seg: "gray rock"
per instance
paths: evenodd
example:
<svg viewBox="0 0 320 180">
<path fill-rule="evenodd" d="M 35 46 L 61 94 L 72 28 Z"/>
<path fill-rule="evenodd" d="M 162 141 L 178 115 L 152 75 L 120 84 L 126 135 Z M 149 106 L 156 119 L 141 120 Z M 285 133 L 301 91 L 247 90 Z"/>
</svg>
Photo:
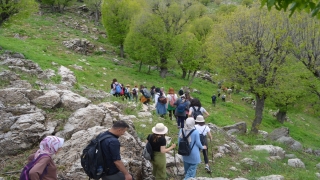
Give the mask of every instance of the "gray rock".
<svg viewBox="0 0 320 180">
<path fill-rule="evenodd" d="M 260 163 L 250 158 L 245 158 L 240 161 L 242 163 L 240 164 L 251 166 L 256 166 Z"/>
<path fill-rule="evenodd" d="M 320 179 L 320 173 L 316 172 L 318 173 L 315 173 L 316 177 Z"/>
<path fill-rule="evenodd" d="M 228 131 L 232 129 L 234 129 L 238 130 L 238 133 L 246 133 L 247 129 L 246 123 L 244 122 L 240 122 L 235 124 L 234 125 L 222 127 L 222 128 L 224 131 Z"/>
<path fill-rule="evenodd" d="M 285 156 L 285 152 L 281 147 L 270 145 L 258 145 L 254 146 L 253 150 L 262 151 L 260 150 L 265 150 L 270 153 L 268 154 L 271 156 L 279 156 L 282 160 Z"/>
<path fill-rule="evenodd" d="M 288 159 L 288 165 L 293 167 L 300 168 L 305 168 L 305 165 L 304 164 L 300 159 L 296 158 L 294 159 Z"/>
<path fill-rule="evenodd" d="M 264 176 L 257 179 L 258 180 L 285 180 L 285 178 L 281 175 L 270 175 L 268 176 Z"/>
<path fill-rule="evenodd" d="M 5 71 L 0 72 L 0 79 L 6 81 L 12 81 L 19 80 L 20 78 L 20 76 L 13 72 L 8 70 L 3 70 Z"/>
<path fill-rule="evenodd" d="M 72 92 L 72 91 L 64 90 L 66 91 L 62 91 L 61 101 L 62 107 L 64 107 L 73 111 L 78 109 L 86 107 L 91 101 L 86 98 Z"/>
<path fill-rule="evenodd" d="M 295 140 L 291 137 L 287 137 L 283 136 L 279 138 L 275 141 L 288 145 L 292 150 L 302 150 L 303 147 L 301 143 Z"/>
<path fill-rule="evenodd" d="M 60 101 L 60 96 L 57 92 L 50 90 L 51 91 L 46 91 L 44 95 L 39 97 L 32 100 L 32 104 L 33 103 L 40 106 L 44 108 L 46 108 L 50 109 L 56 106 Z"/>
<path fill-rule="evenodd" d="M 25 59 L 25 56 L 23 54 L 19 53 L 13 53 L 11 56 L 11 57 L 16 58 Z"/>
<path fill-rule="evenodd" d="M 49 79 L 55 76 L 56 76 L 55 71 L 51 69 L 47 69 L 42 72 L 43 73 L 38 74 L 38 78 L 41 79 Z"/>
<path fill-rule="evenodd" d="M 289 129 L 285 127 L 281 127 L 283 128 L 278 128 L 273 131 L 272 132 L 268 134 L 267 138 L 272 139 L 270 140 L 275 140 L 280 139 L 278 138 L 285 136 L 283 137 L 288 137 L 289 135 Z"/>
<path fill-rule="evenodd" d="M 316 165 L 317 169 L 319 169 L 320 171 L 320 163 L 319 163 Z"/>
<path fill-rule="evenodd" d="M 27 98 L 21 89 L 15 88 L 9 88 L 5 89 L 0 89 L 0 100 L 6 107 L 9 103 L 10 105 L 25 104 L 30 103 L 29 99 Z"/>
<path fill-rule="evenodd" d="M 138 115 L 139 118 L 148 117 L 152 117 L 152 116 L 151 112 L 139 112 Z"/>
<path fill-rule="evenodd" d="M 32 89 L 32 86 L 28 81 L 24 80 L 14 80 L 16 81 L 11 81 L 9 87 L 10 88 L 17 88 L 28 89 Z"/>
<path fill-rule="evenodd" d="M 319 156 L 320 156 L 320 150 L 314 150 L 313 154 L 314 152 L 314 155 Z"/>
<path fill-rule="evenodd" d="M 76 83 L 76 77 L 75 77 L 73 72 L 69 69 L 63 66 L 60 66 L 59 70 L 58 68 L 58 73 L 61 77 L 62 78 L 61 82 L 62 80 L 61 84 L 66 84 L 72 86 Z"/>
</svg>

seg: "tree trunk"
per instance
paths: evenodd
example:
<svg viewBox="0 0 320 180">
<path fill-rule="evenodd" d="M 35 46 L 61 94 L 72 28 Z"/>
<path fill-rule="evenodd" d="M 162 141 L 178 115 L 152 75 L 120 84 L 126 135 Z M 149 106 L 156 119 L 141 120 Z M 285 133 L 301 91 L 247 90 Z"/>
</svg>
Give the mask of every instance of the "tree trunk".
<svg viewBox="0 0 320 180">
<path fill-rule="evenodd" d="M 160 63 L 160 76 L 163 78 L 165 78 L 168 71 L 167 64 L 167 58 L 161 58 Z"/>
<path fill-rule="evenodd" d="M 191 70 L 189 70 L 187 79 L 189 80 L 190 78 Z"/>
<path fill-rule="evenodd" d="M 96 10 L 95 13 L 95 24 L 97 27 L 99 20 L 99 10 Z"/>
<path fill-rule="evenodd" d="M 140 61 L 139 70 L 140 73 L 141 71 L 142 65 L 142 61 Z"/>
<path fill-rule="evenodd" d="M 149 64 L 148 73 L 149 75 L 151 72 L 151 66 Z"/>
<path fill-rule="evenodd" d="M 185 79 L 187 74 L 186 70 L 184 69 L 182 69 L 182 79 Z"/>
<path fill-rule="evenodd" d="M 124 58 L 124 47 L 122 43 L 120 46 L 120 57 L 123 58 Z"/>
<path fill-rule="evenodd" d="M 190 81 L 189 82 L 188 86 L 189 88 L 192 83 L 195 77 L 197 70 L 195 70 Z"/>
<path fill-rule="evenodd" d="M 262 121 L 263 112 L 265 101 L 265 97 L 266 99 L 265 95 L 258 96 L 260 95 L 256 94 L 256 105 L 255 114 L 255 118 L 252 124 L 251 131 L 251 133 L 253 133 L 257 134 L 259 129 L 259 127 Z"/>
<path fill-rule="evenodd" d="M 279 111 L 276 115 L 277 120 L 282 124 L 284 123 L 286 116 L 286 111 L 284 110 L 280 110 L 279 108 Z"/>
</svg>

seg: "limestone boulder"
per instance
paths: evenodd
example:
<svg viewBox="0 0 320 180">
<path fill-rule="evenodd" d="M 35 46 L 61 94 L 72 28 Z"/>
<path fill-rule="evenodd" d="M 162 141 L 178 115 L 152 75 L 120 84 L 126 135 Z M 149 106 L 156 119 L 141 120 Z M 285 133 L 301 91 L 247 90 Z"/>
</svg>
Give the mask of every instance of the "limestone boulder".
<svg viewBox="0 0 320 180">
<path fill-rule="evenodd" d="M 268 176 L 264 176 L 257 179 L 258 180 L 285 180 L 285 178 L 281 175 L 270 175 Z"/>
<path fill-rule="evenodd" d="M 61 84 L 67 84 L 71 86 L 73 86 L 76 82 L 76 78 L 73 72 L 69 69 L 63 66 L 60 66 L 59 70 L 58 68 L 58 73 L 61 77 L 62 78 L 61 82 L 62 80 Z"/>
<path fill-rule="evenodd" d="M 12 115 L 12 113 L 8 113 L 2 110 L 0 110 L 0 134 L 6 133 L 6 132 L 10 131 L 10 128 L 15 122 L 18 118 L 18 117 Z"/>
<path fill-rule="evenodd" d="M 284 136 L 285 137 L 289 137 L 289 129 L 285 127 L 280 127 L 282 128 L 278 128 L 273 131 L 272 132 L 268 134 L 267 138 L 268 138 L 274 141 Z"/>
<path fill-rule="evenodd" d="M 238 133 L 242 133 L 243 134 L 247 132 L 247 126 L 245 122 L 241 122 L 234 124 L 234 125 L 222 127 L 223 130 L 229 132 L 230 130 L 230 134 L 234 133 L 234 132 Z"/>
<path fill-rule="evenodd" d="M 69 118 L 67 122 L 64 126 L 64 127 L 63 131 L 57 133 L 57 135 L 61 136 L 68 139 L 72 134 L 76 132 L 81 130 L 85 130 L 92 127 L 101 125 L 105 117 L 105 112 L 100 108 L 96 105 L 91 104 L 85 108 L 81 108 L 74 112 Z"/>
<path fill-rule="evenodd" d="M 9 87 L 10 88 L 21 88 L 28 89 L 32 89 L 32 86 L 28 81 L 24 80 L 14 80 L 16 81 L 11 81 Z"/>
<path fill-rule="evenodd" d="M 288 159 L 288 165 L 296 168 L 305 168 L 305 164 L 299 159 L 297 158 L 293 158 L 295 159 Z"/>
<path fill-rule="evenodd" d="M 287 145 L 291 148 L 289 149 L 296 150 L 302 150 L 303 148 L 302 144 L 299 142 L 295 140 L 291 137 L 287 137 L 283 136 L 279 138 L 276 141 Z"/>
<path fill-rule="evenodd" d="M 271 156 L 278 156 L 282 159 L 284 159 L 285 155 L 285 151 L 280 147 L 271 145 L 257 145 L 253 147 L 253 150 L 259 151 L 264 150 L 270 153 L 268 154 Z"/>
<path fill-rule="evenodd" d="M 61 99 L 61 103 L 62 107 L 66 108 L 70 110 L 74 111 L 78 109 L 86 107 L 91 101 L 88 99 L 77 94 L 72 92 L 72 91 L 65 90 L 63 91 L 62 92 Z"/>
<path fill-rule="evenodd" d="M 13 72 L 8 70 L 3 70 L 5 71 L 0 72 L 0 80 L 8 81 L 12 81 L 19 80 L 20 78 L 20 76 Z"/>
<path fill-rule="evenodd" d="M 26 97 L 25 93 L 22 92 L 21 89 L 17 88 L 7 88 L 5 89 L 0 89 L 0 101 L 6 106 L 10 105 L 25 104 L 30 103 L 30 100 Z"/>
<path fill-rule="evenodd" d="M 55 71 L 51 69 L 47 69 L 42 72 L 43 73 L 38 74 L 38 78 L 41 79 L 50 79 L 55 76 L 56 76 Z"/>
<path fill-rule="evenodd" d="M 55 91 L 49 90 L 51 91 L 46 91 L 44 95 L 36 98 L 31 101 L 33 103 L 44 108 L 48 108 L 50 109 L 56 106 L 60 101 L 60 95 Z"/>
</svg>

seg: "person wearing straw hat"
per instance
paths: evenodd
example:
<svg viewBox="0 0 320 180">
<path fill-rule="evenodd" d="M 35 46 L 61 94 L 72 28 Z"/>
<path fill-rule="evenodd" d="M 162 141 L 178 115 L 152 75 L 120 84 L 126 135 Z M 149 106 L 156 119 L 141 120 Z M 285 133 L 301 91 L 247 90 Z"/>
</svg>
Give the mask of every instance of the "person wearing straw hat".
<svg viewBox="0 0 320 180">
<path fill-rule="evenodd" d="M 176 120 L 177 118 L 174 114 L 176 107 L 174 104 L 178 98 L 177 94 L 175 94 L 174 89 L 171 87 L 170 86 L 167 96 L 167 109 L 169 113 L 169 117 L 171 121 L 172 119 L 173 114 L 175 117 Z"/>
<path fill-rule="evenodd" d="M 175 148 L 176 146 L 177 145 L 173 144 L 168 148 L 166 148 L 166 142 L 165 135 L 168 131 L 168 128 L 162 123 L 157 123 L 152 129 L 153 134 L 149 134 L 147 138 L 147 141 L 149 141 L 152 147 L 154 158 L 153 156 L 153 160 L 151 160 L 152 166 L 153 164 L 153 169 L 152 173 L 155 178 L 155 180 L 165 180 L 166 178 L 166 157 L 165 153 Z"/>
<path fill-rule="evenodd" d="M 206 135 L 208 134 L 211 142 L 212 140 L 212 136 L 210 132 L 210 128 L 206 125 L 205 124 L 205 120 L 203 116 L 202 115 L 198 115 L 195 121 L 195 127 L 198 131 L 200 134 L 200 140 L 202 145 L 207 146 L 208 146 L 207 137 Z M 211 172 L 208 162 L 208 150 L 202 150 L 205 163 L 205 170 L 209 172 Z"/>
<path fill-rule="evenodd" d="M 179 134 L 179 143 L 182 138 L 183 138 L 182 131 L 183 131 L 186 136 L 191 132 L 191 135 L 188 137 L 188 141 L 190 145 L 191 149 L 191 152 L 189 156 L 183 156 L 182 155 L 184 164 L 185 176 L 184 180 L 186 180 L 190 178 L 194 178 L 196 176 L 196 172 L 198 164 L 201 162 L 200 153 L 199 149 L 207 149 L 207 147 L 202 145 L 200 141 L 199 131 L 197 130 L 195 128 L 195 122 L 194 118 L 190 117 L 186 119 L 186 122 L 185 127 L 180 129 Z M 195 129 L 192 133 L 191 131 L 194 129 Z"/>
</svg>

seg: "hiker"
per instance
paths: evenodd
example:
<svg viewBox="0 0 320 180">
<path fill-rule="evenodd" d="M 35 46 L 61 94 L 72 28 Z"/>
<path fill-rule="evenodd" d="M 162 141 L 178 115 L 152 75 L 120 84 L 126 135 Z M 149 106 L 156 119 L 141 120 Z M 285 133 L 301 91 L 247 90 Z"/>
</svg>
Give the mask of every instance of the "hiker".
<svg viewBox="0 0 320 180">
<path fill-rule="evenodd" d="M 112 84 L 114 95 L 114 96 L 119 97 L 122 90 L 122 88 L 121 84 L 117 82 L 117 79 L 113 79 L 113 84 Z"/>
<path fill-rule="evenodd" d="M 170 87 L 168 92 L 167 99 L 167 109 L 169 113 L 169 117 L 171 121 L 172 120 L 172 116 L 174 115 L 176 120 L 177 120 L 177 117 L 173 114 L 175 114 L 176 105 L 174 105 L 174 104 L 178 98 L 178 96 L 174 93 L 174 89 L 171 87 Z"/>
<path fill-rule="evenodd" d="M 131 94 L 132 92 L 132 100 L 136 99 L 134 100 L 137 102 L 138 101 L 138 97 L 139 87 L 138 89 L 137 85 L 135 85 L 134 88 L 133 87 Z"/>
<path fill-rule="evenodd" d="M 230 101 L 232 99 L 231 96 L 233 90 L 231 89 L 233 88 L 227 88 L 227 93 L 229 96 Z"/>
<path fill-rule="evenodd" d="M 62 147 L 64 142 L 64 139 L 56 136 L 46 136 L 40 143 L 40 147 L 36 152 L 36 153 L 30 155 L 28 158 L 29 163 L 35 160 L 36 160 L 36 162 L 34 166 L 30 169 L 29 174 L 29 178 L 32 180 L 40 179 L 49 180 L 57 180 L 57 168 L 52 159 L 53 154 L 57 154 Z M 35 159 L 40 158 L 37 160 Z"/>
<path fill-rule="evenodd" d="M 165 135 L 168 131 L 168 128 L 162 123 L 157 123 L 152 129 L 153 134 L 149 134 L 147 139 L 150 143 L 152 147 L 153 153 L 153 160 L 151 160 L 152 166 L 153 164 L 153 169 L 152 173 L 155 178 L 155 180 L 165 180 L 167 175 L 166 170 L 166 153 L 170 151 L 176 147 L 176 144 L 172 144 L 170 147 L 166 148 L 166 142 Z"/>
<path fill-rule="evenodd" d="M 190 102 L 188 101 L 186 101 L 185 95 L 183 95 L 173 104 L 176 105 L 175 114 L 175 115 L 177 118 L 177 126 L 180 130 L 180 128 L 184 128 L 184 123 L 186 114 L 186 110 L 187 110 L 190 104 Z"/>
<path fill-rule="evenodd" d="M 125 88 L 125 98 L 131 100 L 131 94 L 130 91 L 131 93 L 130 88 L 130 84 L 127 84 Z"/>
<path fill-rule="evenodd" d="M 129 126 L 125 121 L 119 120 L 120 121 L 116 121 L 113 125 L 112 128 L 102 134 L 102 136 L 109 134 L 113 136 L 109 138 L 107 138 L 101 141 L 101 149 L 104 159 L 106 162 L 106 167 L 108 168 L 108 172 L 103 176 L 102 175 L 102 180 L 132 180 L 133 178 L 131 174 L 129 174 L 121 159 L 120 152 L 120 143 L 118 139 L 120 136 L 124 135 L 127 130 Z"/>
<path fill-rule="evenodd" d="M 222 102 L 225 102 L 226 100 L 226 95 L 224 94 L 221 96 Z"/>
<path fill-rule="evenodd" d="M 190 117 L 194 117 L 195 120 L 197 116 L 197 115 L 201 115 L 205 118 L 209 116 L 209 114 L 201 105 L 201 101 L 200 103 L 199 99 L 195 98 L 191 100 L 190 109 L 189 107 L 189 112 L 188 116 Z"/>
<path fill-rule="evenodd" d="M 150 90 L 151 96 L 153 101 L 155 102 L 155 95 L 156 93 L 155 88 L 157 88 L 153 85 Z"/>
<path fill-rule="evenodd" d="M 151 94 L 149 90 L 145 87 L 142 85 L 140 85 L 140 90 L 141 94 L 140 98 L 140 102 L 144 104 L 148 104 L 150 102 Z"/>
<path fill-rule="evenodd" d="M 198 130 L 195 129 L 188 138 L 188 140 L 191 150 L 191 152 L 189 156 L 182 156 L 183 158 L 185 174 L 185 178 L 184 179 L 186 180 L 190 178 L 194 178 L 196 176 L 196 172 L 198 164 L 201 162 L 200 153 L 199 149 L 207 149 L 207 147 L 202 145 L 200 141 L 200 138 Z M 192 118 L 187 118 L 185 127 L 180 130 L 179 133 L 179 143 L 183 137 L 182 132 L 183 130 L 186 137 L 194 128 L 195 122 L 196 121 Z"/>
<path fill-rule="evenodd" d="M 190 104 L 189 105 L 191 104 L 191 100 L 194 99 L 190 96 L 189 92 L 185 92 L 185 97 L 186 101 Z M 185 121 L 188 117 L 189 111 L 189 107 L 188 109 L 187 107 L 186 112 Z"/>
<path fill-rule="evenodd" d="M 213 106 L 215 107 L 216 103 L 216 100 L 217 98 L 215 94 L 213 94 L 213 96 L 211 98 Z"/>
<path fill-rule="evenodd" d="M 198 115 L 195 121 L 195 129 L 197 129 L 200 135 L 200 140 L 202 145 L 208 147 L 207 136 L 206 137 L 207 133 L 211 142 L 212 140 L 212 136 L 210 132 L 210 128 L 206 125 L 205 126 L 205 121 L 203 116 L 199 115 Z M 205 163 L 205 169 L 207 172 L 211 172 L 208 162 L 208 149 L 204 150 L 202 150 Z"/>
<path fill-rule="evenodd" d="M 181 96 L 184 94 L 183 88 L 182 86 L 178 93 L 180 97 Z"/>
<path fill-rule="evenodd" d="M 167 101 L 165 96 L 163 96 L 162 91 L 161 93 L 160 88 L 155 88 L 155 105 L 157 114 L 161 116 L 159 117 L 163 117 L 165 116 L 167 112 L 166 108 L 166 101 Z M 161 100 L 164 100 L 165 102 L 161 102 Z"/>
</svg>

